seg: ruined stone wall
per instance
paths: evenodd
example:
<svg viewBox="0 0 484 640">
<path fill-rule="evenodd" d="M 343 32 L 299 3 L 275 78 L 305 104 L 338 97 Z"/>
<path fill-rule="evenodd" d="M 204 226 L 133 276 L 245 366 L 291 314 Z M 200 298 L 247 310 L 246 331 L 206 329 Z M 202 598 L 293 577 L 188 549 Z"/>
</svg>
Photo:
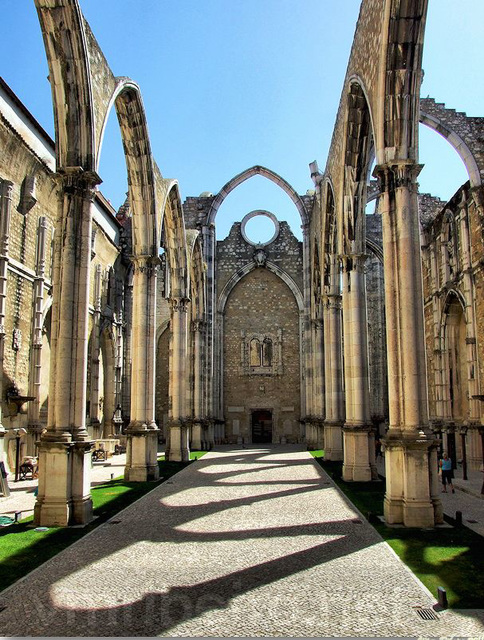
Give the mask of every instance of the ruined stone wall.
<svg viewBox="0 0 484 640">
<path fill-rule="evenodd" d="M 425 325 L 430 416 L 439 422 L 450 420 L 447 385 L 449 373 L 446 368 L 445 339 L 446 305 L 449 294 L 454 294 L 461 303 L 466 319 L 467 353 L 463 355 L 469 363 L 468 379 L 462 381 L 469 400 L 469 410 L 468 421 L 473 422 L 480 421 L 481 410 L 478 401 L 472 401 L 472 396 L 481 394 L 484 377 L 484 276 L 483 272 L 484 256 L 484 237 L 482 213 L 467 182 L 440 211 L 429 220 L 423 229 L 424 248 L 423 255 L 423 272 Z"/>
<path fill-rule="evenodd" d="M 32 344 L 31 337 L 33 326 L 34 283 L 36 271 L 37 234 L 40 216 L 46 218 L 48 227 L 46 249 L 46 288 L 43 301 L 47 303 L 49 287 L 51 283 L 52 248 L 51 244 L 55 220 L 57 213 L 57 199 L 56 184 L 51 172 L 44 161 L 31 150 L 27 143 L 4 117 L 0 117 L 0 180 L 13 182 L 10 229 L 8 251 L 9 266 L 8 271 L 5 328 L 5 349 L 3 373 L 3 385 L 4 395 L 1 400 L 4 412 L 4 424 L 6 428 L 13 426 L 25 426 L 26 415 L 10 417 L 10 410 L 5 401 L 5 391 L 14 384 L 22 395 L 28 395 L 29 389 L 30 364 Z M 32 178 L 34 186 L 30 191 L 27 182 Z M 27 197 L 31 191 L 32 198 Z"/>
<path fill-rule="evenodd" d="M 226 439 L 235 443 L 240 437 L 246 442 L 251 442 L 251 409 L 270 409 L 273 413 L 273 442 L 279 442 L 284 438 L 291 443 L 297 441 L 299 436 L 300 400 L 300 314 L 294 294 L 286 283 L 264 266 L 255 268 L 242 278 L 230 293 L 224 311 L 223 324 L 223 410 L 226 423 Z M 217 243 L 216 282 L 218 300 L 226 284 L 235 274 L 241 274 L 244 267 L 253 268 L 255 247 L 245 241 L 241 233 L 241 223 L 235 223 L 226 239 Z M 302 244 L 293 235 L 287 223 L 281 221 L 279 236 L 270 244 L 264 247 L 267 261 L 282 269 L 296 284 L 302 293 Z M 273 339 L 274 363 L 277 358 L 277 340 L 281 341 L 281 360 L 269 374 L 248 369 L 248 343 L 250 336 L 258 334 L 261 339 L 268 334 Z"/>
<path fill-rule="evenodd" d="M 235 223 L 232 227 L 228 236 L 222 241 L 217 242 L 216 290 L 218 299 L 224 287 L 230 278 L 242 267 L 247 264 L 252 264 L 255 247 L 244 240 L 241 233 L 241 223 Z M 287 222 L 280 222 L 280 231 L 276 240 L 263 248 L 267 256 L 267 260 L 284 270 L 294 281 L 302 293 L 303 288 L 302 271 L 303 262 L 302 253 L 302 245 L 293 234 Z"/>
<path fill-rule="evenodd" d="M 273 415 L 273 425 L 272 442 L 280 442 L 284 437 L 290 443 L 298 440 L 300 409 L 300 369 L 299 314 L 294 295 L 283 281 L 265 268 L 258 268 L 247 275 L 238 283 L 230 295 L 225 308 L 223 349 L 224 375 L 224 418 L 226 422 L 226 437 L 229 442 L 236 442 L 240 435 L 244 442 L 251 442 L 251 411 L 255 409 L 270 409 Z M 251 373 L 244 369 L 244 337 L 254 334 L 275 336 L 281 331 L 282 343 L 282 360 L 278 374 Z"/>
</svg>

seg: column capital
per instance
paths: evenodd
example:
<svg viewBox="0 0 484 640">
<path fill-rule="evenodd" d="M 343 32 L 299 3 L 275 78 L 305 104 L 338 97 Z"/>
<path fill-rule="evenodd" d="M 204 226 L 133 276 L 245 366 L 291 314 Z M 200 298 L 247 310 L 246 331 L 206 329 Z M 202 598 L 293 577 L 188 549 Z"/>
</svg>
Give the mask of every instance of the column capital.
<svg viewBox="0 0 484 640">
<path fill-rule="evenodd" d="M 373 171 L 373 175 L 378 181 L 381 193 L 393 191 L 396 189 L 404 187 L 405 188 L 416 189 L 416 180 L 424 165 L 415 163 L 413 160 L 406 159 L 404 160 L 395 160 L 381 165 L 377 165 Z"/>
<path fill-rule="evenodd" d="M 345 272 L 349 272 L 354 270 L 359 271 L 364 270 L 366 261 L 368 257 L 368 254 L 358 253 L 353 253 L 351 254 L 344 254 L 340 256 L 342 267 Z"/>
<path fill-rule="evenodd" d="M 323 297 L 323 304 L 326 309 L 332 309 L 341 310 L 342 301 L 342 297 L 339 293 L 337 294 L 325 294 Z"/>
<path fill-rule="evenodd" d="M 74 166 L 72 167 L 60 167 L 55 175 L 55 176 L 60 187 L 67 192 L 77 193 L 84 197 L 87 195 L 94 198 L 95 187 L 103 181 L 95 171 L 85 171 L 81 166 Z"/>
<path fill-rule="evenodd" d="M 3 198 L 5 198 L 12 199 L 13 187 L 13 182 L 12 182 L 8 180 L 2 180 L 1 185 L 1 194 Z"/>
<path fill-rule="evenodd" d="M 192 321 L 191 326 L 191 331 L 194 332 L 200 332 L 200 333 L 204 331 L 206 327 L 206 323 L 202 320 L 198 319 Z"/>
<path fill-rule="evenodd" d="M 160 264 L 159 257 L 155 256 L 134 256 L 131 258 L 133 265 L 133 274 L 145 274 L 149 277 L 156 275 L 160 268 Z"/>
<path fill-rule="evenodd" d="M 177 312 L 186 313 L 188 309 L 188 305 L 190 301 L 188 298 L 180 297 L 173 297 L 169 299 L 172 312 Z"/>
</svg>

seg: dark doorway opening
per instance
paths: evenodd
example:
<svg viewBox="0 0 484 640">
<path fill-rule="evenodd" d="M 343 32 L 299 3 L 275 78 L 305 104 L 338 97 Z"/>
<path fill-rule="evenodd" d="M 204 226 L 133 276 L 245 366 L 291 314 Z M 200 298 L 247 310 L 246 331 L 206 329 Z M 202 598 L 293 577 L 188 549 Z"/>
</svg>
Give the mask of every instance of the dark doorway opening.
<svg viewBox="0 0 484 640">
<path fill-rule="evenodd" d="M 252 412 L 252 443 L 272 443 L 272 411 L 268 410 L 257 410 Z"/>
</svg>

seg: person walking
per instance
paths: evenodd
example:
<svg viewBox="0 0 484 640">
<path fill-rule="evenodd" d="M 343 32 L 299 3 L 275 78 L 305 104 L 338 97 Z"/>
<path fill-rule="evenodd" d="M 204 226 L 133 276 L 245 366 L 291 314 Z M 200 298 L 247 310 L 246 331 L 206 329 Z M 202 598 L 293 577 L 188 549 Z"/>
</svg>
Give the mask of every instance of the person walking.
<svg viewBox="0 0 484 640">
<path fill-rule="evenodd" d="M 442 483 L 443 487 L 442 492 L 447 493 L 447 483 L 453 494 L 455 492 L 452 481 L 453 478 L 452 461 L 448 456 L 448 455 L 445 451 L 439 463 L 442 479 Z"/>
</svg>

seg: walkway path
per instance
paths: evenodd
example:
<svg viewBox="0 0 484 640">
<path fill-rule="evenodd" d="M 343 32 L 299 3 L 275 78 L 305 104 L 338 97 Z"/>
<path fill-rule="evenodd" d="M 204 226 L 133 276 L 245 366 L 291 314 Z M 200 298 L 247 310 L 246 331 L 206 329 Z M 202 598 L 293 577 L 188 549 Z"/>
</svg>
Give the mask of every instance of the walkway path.
<svg viewBox="0 0 484 640">
<path fill-rule="evenodd" d="M 4 636 L 146 636 L 271 637 L 484 636 L 484 611 L 445 611 L 435 620 L 421 620 L 414 607 L 430 608 L 436 601 L 338 491 L 328 477 L 300 446 L 237 449 L 219 448 L 193 464 L 0 595 L 0 630 Z"/>
</svg>

